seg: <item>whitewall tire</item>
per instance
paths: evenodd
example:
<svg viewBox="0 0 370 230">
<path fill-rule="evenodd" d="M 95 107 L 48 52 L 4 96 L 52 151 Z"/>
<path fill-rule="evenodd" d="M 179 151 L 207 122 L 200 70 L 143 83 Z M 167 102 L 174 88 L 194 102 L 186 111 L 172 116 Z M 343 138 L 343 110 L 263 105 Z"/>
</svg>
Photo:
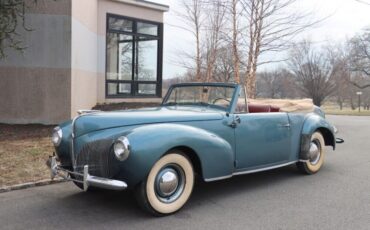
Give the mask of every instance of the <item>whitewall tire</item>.
<svg viewBox="0 0 370 230">
<path fill-rule="evenodd" d="M 320 132 L 316 132 L 311 135 L 310 151 L 316 152 L 317 150 L 317 154 L 314 155 L 314 157 L 305 162 L 298 162 L 297 165 L 298 169 L 302 172 L 306 174 L 314 174 L 318 172 L 321 168 L 324 163 L 325 155 L 325 142 L 323 137 L 321 133 Z"/>
<path fill-rule="evenodd" d="M 140 206 L 145 210 L 150 212 L 151 214 L 159 216 L 171 214 L 181 209 L 188 200 L 192 192 L 194 185 L 194 171 L 191 162 L 187 156 L 180 152 L 175 151 L 165 155 L 154 164 L 147 177 L 137 188 L 135 195 Z"/>
</svg>

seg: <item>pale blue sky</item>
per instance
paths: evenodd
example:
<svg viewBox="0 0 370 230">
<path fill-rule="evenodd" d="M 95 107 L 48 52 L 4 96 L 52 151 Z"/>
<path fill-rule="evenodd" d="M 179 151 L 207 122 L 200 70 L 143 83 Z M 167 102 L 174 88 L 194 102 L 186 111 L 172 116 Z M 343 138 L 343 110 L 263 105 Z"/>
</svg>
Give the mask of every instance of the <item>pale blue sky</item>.
<svg viewBox="0 0 370 230">
<path fill-rule="evenodd" d="M 315 17 L 322 18 L 332 15 L 317 27 L 310 30 L 299 36 L 300 38 L 307 37 L 316 42 L 323 42 L 330 40 L 338 42 L 343 41 L 347 38 L 352 36 L 357 33 L 366 26 L 370 26 L 370 0 L 360 0 L 368 4 L 359 3 L 361 2 L 354 0 L 298 0 L 297 5 L 300 9 L 315 12 Z M 164 55 L 164 78 L 171 78 L 179 74 L 182 74 L 185 70 L 177 65 L 174 60 L 176 60 L 179 49 L 191 50 L 194 48 L 191 34 L 171 25 L 181 25 L 182 22 L 177 18 L 175 12 L 182 10 L 178 0 L 150 0 L 158 3 L 165 4 L 170 6 L 170 12 L 165 14 Z M 270 57 L 264 57 L 268 59 Z"/>
</svg>

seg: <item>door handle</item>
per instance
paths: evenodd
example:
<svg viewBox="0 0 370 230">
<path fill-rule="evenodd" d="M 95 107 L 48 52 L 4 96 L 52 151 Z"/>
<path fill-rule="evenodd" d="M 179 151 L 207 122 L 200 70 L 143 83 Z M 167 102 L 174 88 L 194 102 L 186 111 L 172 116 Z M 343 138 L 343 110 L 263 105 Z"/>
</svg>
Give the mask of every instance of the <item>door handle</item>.
<svg viewBox="0 0 370 230">
<path fill-rule="evenodd" d="M 290 128 L 290 124 L 288 123 L 286 124 L 280 124 L 279 127 Z"/>
<path fill-rule="evenodd" d="M 230 123 L 229 124 L 230 127 L 235 128 L 237 127 L 238 126 L 236 125 L 241 123 L 241 120 L 239 116 L 235 116 L 234 120 Z"/>
<path fill-rule="evenodd" d="M 228 124 L 231 128 L 236 128 L 236 126 L 237 126 L 235 121 L 232 121 L 232 122 Z"/>
</svg>

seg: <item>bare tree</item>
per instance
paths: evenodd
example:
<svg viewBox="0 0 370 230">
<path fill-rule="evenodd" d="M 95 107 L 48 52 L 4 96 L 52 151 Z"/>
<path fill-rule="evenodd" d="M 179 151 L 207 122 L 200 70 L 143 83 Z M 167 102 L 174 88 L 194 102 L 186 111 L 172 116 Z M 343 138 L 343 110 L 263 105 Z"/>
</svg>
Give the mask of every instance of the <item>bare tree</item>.
<svg viewBox="0 0 370 230">
<path fill-rule="evenodd" d="M 299 95 L 296 89 L 297 89 L 294 76 L 286 69 L 280 67 L 274 70 L 270 71 L 265 71 L 257 73 L 258 77 L 257 78 L 257 96 L 264 98 L 294 98 L 299 97 Z"/>
<path fill-rule="evenodd" d="M 301 89 L 305 96 L 312 98 L 315 105 L 320 106 L 325 99 L 327 97 L 334 92 L 335 88 L 335 84 L 333 79 L 338 69 L 339 64 L 334 61 L 327 52 L 327 50 L 319 49 L 321 50 L 315 50 L 312 46 L 311 42 L 306 40 L 302 42 L 295 45 L 292 49 L 290 55 L 290 61 L 289 63 L 290 69 L 296 78 L 298 85 Z"/>
<path fill-rule="evenodd" d="M 345 102 L 348 98 L 351 102 L 354 94 L 353 91 L 354 86 L 347 80 L 350 79 L 351 73 L 349 66 L 350 64 L 348 50 L 346 45 L 340 43 L 336 44 L 331 43 L 331 44 L 326 45 L 325 49 L 332 63 L 335 63 L 336 67 L 335 66 L 336 70 L 333 77 L 333 80 L 335 84 L 335 88 L 332 95 L 335 99 L 338 105 L 340 110 L 342 110 Z"/>
<path fill-rule="evenodd" d="M 225 17 L 226 9 L 224 5 L 222 4 L 222 0 L 214 0 L 207 2 L 207 6 L 206 9 L 208 13 L 209 11 L 206 30 L 205 52 L 206 62 L 206 76 L 205 81 L 208 82 L 213 80 L 213 75 L 216 61 L 218 54 L 219 49 L 222 41 L 221 34 L 224 29 Z"/>
<path fill-rule="evenodd" d="M 179 27 L 189 32 L 194 36 L 195 42 L 195 57 L 191 54 L 185 54 L 186 58 L 189 58 L 195 60 L 195 80 L 199 82 L 202 81 L 202 75 L 201 71 L 202 67 L 201 48 L 201 32 L 203 27 L 204 13 L 203 8 L 204 6 L 202 0 L 182 0 L 181 4 L 185 10 L 184 14 L 179 12 L 177 13 L 185 24 L 185 26 Z"/>
<path fill-rule="evenodd" d="M 257 87 L 257 95 L 259 95 L 265 98 L 278 98 L 280 97 L 279 93 L 283 90 L 282 89 L 281 79 L 282 77 L 277 69 L 276 71 L 264 72 L 258 73 Z"/>
<path fill-rule="evenodd" d="M 231 49 L 230 49 L 228 45 L 227 44 L 226 46 L 219 48 L 214 70 L 213 77 L 214 81 L 219 82 L 229 82 L 234 80 L 235 72 L 234 68 L 233 53 Z"/>
<path fill-rule="evenodd" d="M 292 8 L 297 1 L 298 0 L 240 0 L 244 9 L 248 25 L 245 29 L 245 34 L 247 39 L 246 43 L 248 44 L 248 56 L 246 64 L 246 84 L 249 97 L 254 98 L 256 93 L 256 79 L 257 65 L 266 63 L 259 62 L 260 55 L 265 52 L 274 52 L 283 50 L 289 47 L 293 38 L 306 29 L 318 23 L 320 20 L 313 21 L 309 19 L 311 12 L 301 12 Z"/>
<path fill-rule="evenodd" d="M 194 55 L 187 55 L 187 59 L 194 60 L 195 66 L 195 79 L 198 81 L 212 81 L 214 77 L 215 63 L 218 58 L 218 53 L 220 49 L 229 46 L 232 51 L 233 73 L 233 81 L 246 84 L 249 97 L 254 98 L 256 94 L 256 76 L 258 64 L 259 65 L 283 60 L 272 60 L 265 62 L 259 61 L 260 55 L 266 52 L 275 52 L 287 49 L 291 44 L 292 38 L 309 27 L 319 22 L 309 20 L 310 13 L 297 11 L 293 7 L 298 0 L 185 0 L 181 0 L 186 12 L 180 16 L 185 20 L 186 26 L 181 28 L 190 31 L 194 35 L 196 51 Z M 242 53 L 247 53 L 246 58 L 242 59 Z M 191 65 L 187 67 L 191 69 Z"/>
<path fill-rule="evenodd" d="M 366 29 L 362 34 L 356 36 L 350 40 L 348 44 L 350 52 L 349 53 L 350 64 L 349 67 L 352 72 L 356 72 L 362 74 L 366 80 L 366 78 L 370 79 L 370 29 Z M 355 80 L 351 78 L 350 81 L 355 87 L 362 89 L 370 87 L 370 83 L 362 83 L 362 84 Z"/>
<path fill-rule="evenodd" d="M 282 82 L 282 75 L 280 74 L 280 70 L 275 70 L 271 71 L 266 71 L 256 74 L 258 75 L 258 79 L 256 83 L 257 93 L 258 96 L 265 98 L 280 98 L 280 94 L 283 89 Z"/>
<path fill-rule="evenodd" d="M 232 25 L 232 56 L 234 68 L 234 81 L 237 83 L 241 83 L 240 78 L 240 65 L 239 46 L 239 36 L 240 32 L 238 22 L 239 16 L 240 18 L 240 13 L 238 12 L 238 8 L 240 1 L 241 0 L 232 0 L 231 5 Z"/>
</svg>

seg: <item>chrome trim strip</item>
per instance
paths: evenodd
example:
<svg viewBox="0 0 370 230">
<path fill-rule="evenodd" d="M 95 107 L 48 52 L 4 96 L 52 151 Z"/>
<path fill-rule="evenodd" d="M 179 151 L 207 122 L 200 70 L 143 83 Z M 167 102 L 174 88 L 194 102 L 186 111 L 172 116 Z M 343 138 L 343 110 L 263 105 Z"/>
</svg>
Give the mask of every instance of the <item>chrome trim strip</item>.
<svg viewBox="0 0 370 230">
<path fill-rule="evenodd" d="M 295 163 L 298 161 L 293 161 L 286 163 L 272 166 L 258 169 L 242 171 L 240 172 L 235 172 L 229 175 L 218 177 L 213 178 L 209 178 L 205 179 L 206 182 L 210 182 L 220 180 L 226 179 L 230 178 L 234 176 L 241 175 L 250 174 L 260 172 L 274 169 L 290 165 Z"/>
<path fill-rule="evenodd" d="M 75 116 L 72 122 L 72 123 L 71 142 L 71 154 L 73 170 L 75 171 L 76 167 L 76 164 L 74 152 L 74 145 L 75 133 L 74 129 L 75 131 L 75 124 L 76 120 L 80 117 L 79 116 Z"/>
<path fill-rule="evenodd" d="M 203 179 L 207 182 L 209 182 L 221 180 L 230 178 L 234 175 L 232 174 L 229 175 L 218 177 L 206 179 Z"/>
<path fill-rule="evenodd" d="M 234 172 L 233 175 L 241 175 L 253 173 L 264 171 L 265 171 L 278 168 L 290 165 L 297 162 L 298 161 L 294 161 L 290 162 L 278 165 L 271 166 L 263 168 L 258 169 L 250 170 L 239 172 Z"/>
<path fill-rule="evenodd" d="M 78 115 L 86 114 L 91 113 L 101 112 L 99 111 L 101 110 L 79 110 L 77 111 Z"/>
<path fill-rule="evenodd" d="M 301 159 L 297 161 L 300 162 L 305 162 L 303 163 L 309 162 L 309 160 L 305 160 Z"/>
<path fill-rule="evenodd" d="M 96 110 L 86 113 L 78 113 L 79 115 L 73 118 L 72 123 L 72 127 L 71 138 L 72 136 L 71 143 L 71 151 L 72 163 L 73 169 L 75 172 L 76 168 L 77 160 L 75 156 L 74 149 L 75 131 L 75 124 L 78 119 L 83 116 L 92 114 L 97 113 L 102 111 Z"/>
</svg>

